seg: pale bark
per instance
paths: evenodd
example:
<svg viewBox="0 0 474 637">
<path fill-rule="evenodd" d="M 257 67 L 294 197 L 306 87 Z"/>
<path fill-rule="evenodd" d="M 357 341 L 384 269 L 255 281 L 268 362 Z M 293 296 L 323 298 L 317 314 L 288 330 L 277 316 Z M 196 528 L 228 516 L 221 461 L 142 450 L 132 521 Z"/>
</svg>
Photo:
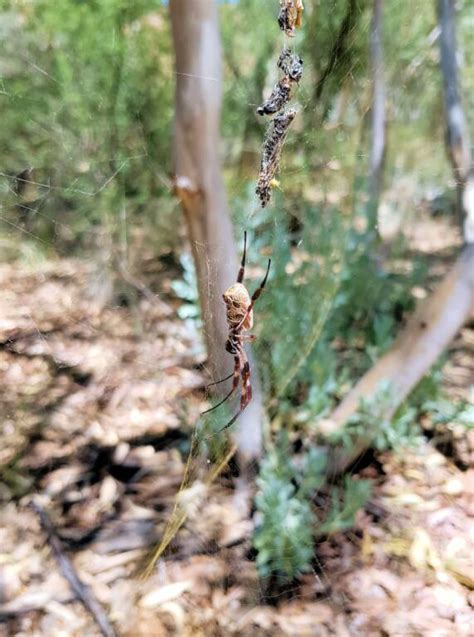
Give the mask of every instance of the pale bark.
<svg viewBox="0 0 474 637">
<path fill-rule="evenodd" d="M 374 398 L 381 387 L 390 387 L 390 401 L 384 401 L 384 413 L 378 414 L 385 420 L 390 420 L 398 408 L 443 352 L 463 325 L 474 313 L 474 171 L 467 124 L 461 103 L 458 86 L 454 14 L 454 0 L 437 0 L 440 29 L 441 68 L 443 80 L 447 136 L 447 146 L 458 188 L 459 201 L 464 217 L 464 237 L 467 244 L 455 264 L 432 294 L 421 304 L 404 329 L 393 346 L 359 381 L 334 411 L 322 428 L 327 434 L 340 430 L 358 410 L 362 399 Z M 371 443 L 370 432 L 361 437 L 350 451 L 336 450 L 331 465 L 331 472 L 337 473 L 347 468 Z M 382 0 L 374 0 L 373 45 L 372 55 L 375 56 L 375 40 L 376 12 L 381 10 Z"/>
<path fill-rule="evenodd" d="M 370 203 L 372 228 L 376 227 L 379 198 L 382 188 L 383 169 L 385 154 L 385 92 L 382 37 L 383 17 L 383 0 L 374 0 L 373 13 L 371 28 L 370 44 L 373 88 L 371 119 L 372 119 L 370 165 L 371 199 Z"/>
<path fill-rule="evenodd" d="M 223 291 L 237 279 L 238 263 L 221 171 L 219 155 L 220 141 L 221 77 L 221 48 L 216 4 L 214 0 L 170 0 L 170 9 L 176 60 L 176 103 L 174 156 L 176 193 L 182 204 L 195 263 L 206 343 L 213 380 L 227 376 L 232 369 L 232 357 L 224 350 L 228 331 L 222 298 Z M 259 456 L 261 451 L 262 400 L 255 363 L 251 361 L 254 398 L 233 428 L 242 457 L 251 459 Z M 227 390 L 229 385 L 223 383 L 218 389 Z"/>
<path fill-rule="evenodd" d="M 333 412 L 325 428 L 325 433 L 331 433 L 343 427 L 349 418 L 357 412 L 361 399 L 374 397 L 382 384 L 388 383 L 390 388 L 390 403 L 382 417 L 389 420 L 403 401 L 436 361 L 463 325 L 474 313 L 474 244 L 465 246 L 459 258 L 431 296 L 424 300 L 411 318 L 393 346 L 361 379 Z M 331 470 L 336 472 L 344 470 L 372 441 L 368 437 L 358 441 L 351 451 L 338 453 Z"/>
<path fill-rule="evenodd" d="M 438 0 L 437 5 L 440 30 L 440 63 L 443 82 L 443 88 L 446 123 L 446 140 L 448 153 L 452 164 L 458 191 L 458 205 L 462 222 L 464 226 L 464 237 L 467 243 L 474 242 L 474 168 L 468 127 L 461 100 L 459 88 L 455 22 L 455 11 L 454 0 Z"/>
</svg>

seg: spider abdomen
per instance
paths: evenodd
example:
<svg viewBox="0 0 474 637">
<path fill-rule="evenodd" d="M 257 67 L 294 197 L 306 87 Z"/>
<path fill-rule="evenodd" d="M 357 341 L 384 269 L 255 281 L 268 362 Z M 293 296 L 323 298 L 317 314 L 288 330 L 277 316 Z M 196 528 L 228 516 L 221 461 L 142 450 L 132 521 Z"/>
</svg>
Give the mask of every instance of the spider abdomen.
<svg viewBox="0 0 474 637">
<path fill-rule="evenodd" d="M 223 297 L 226 307 L 227 320 L 230 328 L 239 328 L 243 331 L 250 330 L 253 326 L 253 310 L 247 314 L 248 309 L 251 303 L 251 299 L 248 291 L 242 283 L 235 283 L 224 292 Z"/>
</svg>

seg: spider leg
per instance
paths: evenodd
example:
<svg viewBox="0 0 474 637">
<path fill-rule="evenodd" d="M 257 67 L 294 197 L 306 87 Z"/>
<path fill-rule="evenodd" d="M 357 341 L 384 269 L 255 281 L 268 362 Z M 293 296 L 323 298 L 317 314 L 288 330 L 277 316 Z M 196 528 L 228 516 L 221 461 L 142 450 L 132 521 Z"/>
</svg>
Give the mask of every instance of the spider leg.
<svg viewBox="0 0 474 637">
<path fill-rule="evenodd" d="M 250 365 L 247 359 L 241 371 L 242 383 L 242 390 L 241 401 L 240 406 L 242 412 L 250 401 L 252 397 L 252 388 L 250 382 Z"/>
<path fill-rule="evenodd" d="M 217 385 L 228 380 L 234 376 L 234 372 L 233 372 L 227 376 L 226 377 L 214 382 L 210 383 L 206 386 L 206 389 L 213 386 Z"/>
<path fill-rule="evenodd" d="M 251 298 L 251 301 L 244 315 L 244 316 L 235 330 L 237 333 L 240 329 L 252 311 L 255 304 L 258 299 L 263 291 L 267 280 L 270 269 L 271 263 L 271 259 L 269 259 L 267 268 L 265 276 L 258 288 L 256 289 Z"/>
<path fill-rule="evenodd" d="M 269 259 L 265 276 L 258 288 L 256 289 L 251 298 L 251 304 L 253 308 L 253 306 L 261 294 L 266 284 L 271 265 L 271 259 Z"/>
<path fill-rule="evenodd" d="M 246 255 L 247 237 L 247 233 L 248 232 L 244 231 L 244 247 L 242 259 L 240 268 L 238 274 L 237 278 L 237 282 L 240 283 L 243 281 L 245 271 Z"/>
<path fill-rule="evenodd" d="M 232 426 L 237 419 L 240 415 L 242 413 L 243 409 L 239 409 L 239 410 L 231 419 L 226 425 L 216 432 L 216 433 L 220 433 L 225 430 Z"/>
<path fill-rule="evenodd" d="M 220 406 L 228 400 L 236 390 L 238 386 L 240 378 L 241 362 L 240 355 L 234 355 L 234 365 L 233 380 L 232 387 L 228 394 L 218 403 L 212 407 L 200 413 L 201 416 L 210 412 L 214 410 Z"/>
<path fill-rule="evenodd" d="M 250 383 L 250 368 L 249 363 L 244 352 L 242 351 L 245 361 L 242 367 L 241 375 L 242 379 L 242 392 L 240 406 L 239 410 L 224 427 L 219 430 L 218 433 L 222 432 L 231 426 L 237 419 L 249 404 L 252 398 L 252 387 Z"/>
<path fill-rule="evenodd" d="M 250 341 L 254 341 L 257 339 L 257 335 L 248 334 L 237 334 L 232 337 L 239 341 L 247 340 Z M 226 381 L 233 377 L 235 372 L 232 372 L 227 376 L 217 381 L 212 382 L 206 385 L 206 389 L 213 386 L 217 385 Z"/>
</svg>

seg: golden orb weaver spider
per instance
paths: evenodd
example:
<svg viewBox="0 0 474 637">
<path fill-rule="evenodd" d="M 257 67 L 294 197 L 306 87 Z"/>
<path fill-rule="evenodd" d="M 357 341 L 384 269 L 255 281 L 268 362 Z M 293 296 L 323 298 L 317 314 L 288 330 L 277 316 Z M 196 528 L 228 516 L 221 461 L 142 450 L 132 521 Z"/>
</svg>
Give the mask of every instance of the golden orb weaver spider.
<svg viewBox="0 0 474 637">
<path fill-rule="evenodd" d="M 254 341 L 257 336 L 243 333 L 253 328 L 253 307 L 263 291 L 267 280 L 271 264 L 271 259 L 269 259 L 265 277 L 251 297 L 243 282 L 245 272 L 247 239 L 247 233 L 244 231 L 244 247 L 242 259 L 236 282 L 224 292 L 223 299 L 226 306 L 226 316 L 229 329 L 227 340 L 225 345 L 226 351 L 234 356 L 234 371 L 226 377 L 207 386 L 209 387 L 221 383 L 233 378 L 232 387 L 228 394 L 218 403 L 200 414 L 204 415 L 216 409 L 227 401 L 234 393 L 238 387 L 240 379 L 242 380 L 242 387 L 239 410 L 219 432 L 230 427 L 249 404 L 252 398 L 252 387 L 250 381 L 251 375 L 249 362 L 243 346 L 244 340 Z"/>
</svg>

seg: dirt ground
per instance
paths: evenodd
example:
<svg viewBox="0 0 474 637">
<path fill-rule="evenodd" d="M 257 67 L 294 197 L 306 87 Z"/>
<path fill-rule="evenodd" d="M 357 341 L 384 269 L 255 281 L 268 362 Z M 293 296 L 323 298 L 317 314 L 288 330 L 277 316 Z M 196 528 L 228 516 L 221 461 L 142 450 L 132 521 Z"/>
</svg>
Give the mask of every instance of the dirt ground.
<svg viewBox="0 0 474 637">
<path fill-rule="evenodd" d="M 474 634 L 473 494 L 472 440 L 451 427 L 450 453 L 440 453 L 430 441 L 402 455 L 381 454 L 359 472 L 374 479 L 373 496 L 358 516 L 355 529 L 318 543 L 314 569 L 291 584 L 259 582 L 251 548 L 252 521 L 239 503 L 239 491 L 229 469 L 211 485 L 206 485 L 206 462 L 196 468 L 196 477 L 186 494 L 188 519 L 149 579 L 139 578 L 146 552 L 160 540 L 181 483 L 192 426 L 204 404 L 203 352 L 197 332 L 176 316 L 176 304 L 165 292 L 158 297 L 142 299 L 137 306 L 102 306 L 94 289 L 96 273 L 91 263 L 75 260 L 54 260 L 29 268 L 18 263 L 0 265 L 0 401 L 2 444 L 0 449 L 2 517 L 0 532 L 0 635 L 96 636 L 100 630 L 64 579 L 32 504 L 33 500 L 47 512 L 78 575 L 99 601 L 118 635 L 125 637 L 198 636 L 401 636 L 444 637 Z M 454 344 L 445 369 L 445 384 L 455 396 L 467 396 L 474 368 L 474 331 L 467 326 Z M 442 272 L 445 246 L 440 247 L 438 266 Z"/>
</svg>

